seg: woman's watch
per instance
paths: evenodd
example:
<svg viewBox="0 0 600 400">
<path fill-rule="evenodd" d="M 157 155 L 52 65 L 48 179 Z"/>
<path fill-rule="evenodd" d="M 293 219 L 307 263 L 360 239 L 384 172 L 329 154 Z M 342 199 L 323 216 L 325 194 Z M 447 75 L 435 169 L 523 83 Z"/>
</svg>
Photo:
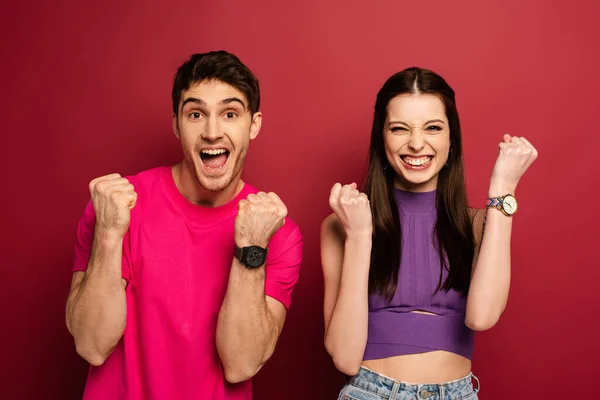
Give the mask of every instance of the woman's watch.
<svg viewBox="0 0 600 400">
<path fill-rule="evenodd" d="M 495 208 L 501 211 L 504 215 L 508 216 L 512 216 L 516 212 L 518 208 L 518 204 L 516 198 L 511 194 L 506 195 L 497 197 L 489 197 L 486 204 L 486 208 Z"/>
</svg>

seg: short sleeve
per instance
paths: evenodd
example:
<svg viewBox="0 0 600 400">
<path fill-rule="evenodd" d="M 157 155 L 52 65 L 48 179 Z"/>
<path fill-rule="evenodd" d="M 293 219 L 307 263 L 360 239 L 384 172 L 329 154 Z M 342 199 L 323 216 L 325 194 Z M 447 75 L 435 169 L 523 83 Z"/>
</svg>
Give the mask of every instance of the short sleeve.
<svg viewBox="0 0 600 400">
<path fill-rule="evenodd" d="M 77 231 L 75 249 L 75 256 L 73 272 L 82 271 L 86 271 L 90 259 L 94 237 L 95 221 L 95 214 L 91 200 L 89 201 L 79 222 L 77 227 Z M 129 230 L 125 236 L 123 241 L 122 274 L 123 279 L 129 282 L 131 279 L 131 274 L 129 248 L 126 244 L 129 243 Z"/>
<path fill-rule="evenodd" d="M 265 294 L 279 301 L 289 310 L 291 302 L 291 297 L 293 289 L 298 280 L 302 258 L 303 242 L 301 233 L 298 227 L 294 225 L 294 228 L 288 231 L 290 233 L 282 240 L 281 244 L 269 249 L 269 253 L 267 257 L 265 290 Z M 289 226 L 287 222 L 284 226 Z M 272 250 L 275 254 L 271 254 Z"/>
</svg>

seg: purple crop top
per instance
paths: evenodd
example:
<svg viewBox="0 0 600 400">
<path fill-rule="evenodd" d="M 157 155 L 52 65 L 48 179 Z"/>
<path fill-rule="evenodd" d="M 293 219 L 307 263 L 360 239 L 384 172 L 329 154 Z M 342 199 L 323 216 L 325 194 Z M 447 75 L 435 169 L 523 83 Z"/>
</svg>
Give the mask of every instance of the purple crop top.
<svg viewBox="0 0 600 400">
<path fill-rule="evenodd" d="M 383 295 L 369 295 L 368 339 L 363 359 L 367 360 L 439 350 L 445 350 L 472 359 L 475 332 L 465 325 L 466 298 L 455 290 L 435 292 L 439 281 L 440 265 L 439 254 L 434 245 L 432 233 L 434 229 L 437 215 L 436 208 L 436 192 L 415 193 L 395 189 L 402 230 L 402 254 L 397 289 L 392 301 L 388 303 Z M 438 315 L 429 315 L 409 312 L 414 310 L 427 311 Z M 443 282 L 447 276 L 447 271 L 443 270 Z"/>
</svg>

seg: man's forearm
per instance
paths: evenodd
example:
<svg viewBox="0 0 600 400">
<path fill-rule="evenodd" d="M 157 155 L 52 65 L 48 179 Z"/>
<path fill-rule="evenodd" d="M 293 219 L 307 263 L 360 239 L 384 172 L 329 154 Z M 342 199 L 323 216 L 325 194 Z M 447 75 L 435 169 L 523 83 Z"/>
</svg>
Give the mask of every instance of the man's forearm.
<svg viewBox="0 0 600 400">
<path fill-rule="evenodd" d="M 218 352 L 225 371 L 226 379 L 232 383 L 240 382 L 249 379 L 255 375 L 273 353 L 279 334 L 279 328 L 276 320 L 268 308 L 264 290 L 265 282 L 265 266 L 252 270 L 248 269 L 235 259 L 231 269 L 227 291 L 219 315 L 216 336 L 216 343 Z"/>
<path fill-rule="evenodd" d="M 126 303 L 124 286 L 121 269 L 122 241 L 108 240 L 101 237 L 96 237 L 87 271 L 78 287 L 73 287 L 67 303 L 67 325 L 74 338 L 77 350 L 80 355 L 93 365 L 101 365 L 112 351 L 124 332 L 126 321 Z"/>
</svg>

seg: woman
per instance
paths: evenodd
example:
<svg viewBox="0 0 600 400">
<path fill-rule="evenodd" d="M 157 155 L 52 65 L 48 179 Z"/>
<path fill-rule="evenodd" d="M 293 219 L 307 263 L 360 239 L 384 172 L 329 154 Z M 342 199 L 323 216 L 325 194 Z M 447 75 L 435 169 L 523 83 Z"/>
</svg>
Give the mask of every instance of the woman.
<svg viewBox="0 0 600 400">
<path fill-rule="evenodd" d="M 322 223 L 321 252 L 325 283 L 324 311 L 326 332 L 325 345 L 337 368 L 351 378 L 340 394 L 341 399 L 477 399 L 479 385 L 471 370 L 474 332 L 489 329 L 497 322 L 506 305 L 510 280 L 510 239 L 513 215 L 518 205 L 514 196 L 519 179 L 537 156 L 537 150 L 524 138 L 505 134 L 499 146 L 497 159 L 492 172 L 486 209 L 468 208 L 464 177 L 461 131 L 453 90 L 440 76 L 431 71 L 414 67 L 390 77 L 378 93 L 371 136 L 369 168 L 363 194 L 354 185 L 333 185 L 329 202 L 334 213 Z"/>
</svg>

